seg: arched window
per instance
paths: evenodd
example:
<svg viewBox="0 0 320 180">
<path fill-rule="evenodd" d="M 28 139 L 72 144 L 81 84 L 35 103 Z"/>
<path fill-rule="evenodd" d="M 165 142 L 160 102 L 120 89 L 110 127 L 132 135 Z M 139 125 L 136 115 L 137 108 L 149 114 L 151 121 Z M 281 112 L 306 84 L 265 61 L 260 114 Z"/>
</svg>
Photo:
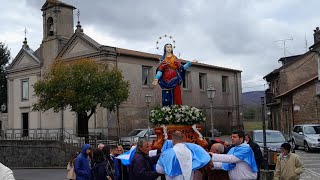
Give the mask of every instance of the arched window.
<svg viewBox="0 0 320 180">
<path fill-rule="evenodd" d="M 50 16 L 47 20 L 47 35 L 49 36 L 53 36 L 54 35 L 53 28 L 53 18 L 51 17 Z"/>
</svg>

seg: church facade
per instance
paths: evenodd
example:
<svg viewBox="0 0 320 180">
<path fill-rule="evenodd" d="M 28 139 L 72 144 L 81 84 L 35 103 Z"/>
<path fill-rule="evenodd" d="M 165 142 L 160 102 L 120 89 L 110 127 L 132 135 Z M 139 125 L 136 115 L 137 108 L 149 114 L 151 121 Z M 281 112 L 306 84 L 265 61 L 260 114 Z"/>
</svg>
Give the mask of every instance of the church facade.
<svg viewBox="0 0 320 180">
<path fill-rule="evenodd" d="M 130 85 L 130 92 L 128 100 L 120 105 L 116 112 L 111 112 L 102 108 L 97 108 L 96 112 L 89 121 L 89 132 L 97 131 L 109 136 L 121 136 L 126 134 L 136 128 L 147 128 L 147 105 L 145 101 L 145 95 L 151 92 L 152 98 L 150 105 L 150 109 L 161 105 L 161 90 L 159 86 L 151 85 L 159 62 L 160 55 L 153 54 L 115 47 L 100 44 L 85 33 L 78 20 L 75 30 L 74 27 L 74 15 L 73 13 L 76 8 L 71 5 L 58 1 L 48 1 L 42 6 L 43 18 L 43 39 L 41 45 L 34 51 L 29 46 L 26 38 L 21 49 L 12 62 L 9 67 L 8 80 L 8 124 L 6 128 L 7 132 L 14 133 L 18 136 L 35 136 L 35 130 L 40 131 L 44 129 L 58 130 L 62 130 L 72 134 L 77 134 L 77 115 L 73 112 L 67 110 L 55 114 L 51 109 L 45 112 L 36 111 L 32 111 L 32 105 L 38 100 L 34 95 L 33 84 L 40 80 L 47 71 L 53 61 L 58 59 L 67 62 L 82 58 L 90 58 L 97 61 L 109 63 L 114 65 L 121 70 L 125 79 L 129 81 Z M 207 131 L 210 127 L 210 104 L 206 94 L 207 85 L 213 85 L 216 90 L 216 96 L 213 103 L 214 111 L 214 119 L 215 127 L 222 131 L 230 131 L 237 128 L 242 128 L 242 123 L 240 115 L 241 105 L 241 71 L 233 69 L 199 63 L 195 63 L 188 70 L 182 86 L 182 91 L 183 104 L 194 106 L 199 108 L 206 112 L 208 118 L 205 124 Z"/>
</svg>

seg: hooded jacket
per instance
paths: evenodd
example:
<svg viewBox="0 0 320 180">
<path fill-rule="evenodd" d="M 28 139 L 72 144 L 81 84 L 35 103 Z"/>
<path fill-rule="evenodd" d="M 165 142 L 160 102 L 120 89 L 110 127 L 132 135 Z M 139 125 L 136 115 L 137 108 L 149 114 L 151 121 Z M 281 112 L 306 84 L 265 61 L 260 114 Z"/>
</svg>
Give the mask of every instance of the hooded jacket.
<svg viewBox="0 0 320 180">
<path fill-rule="evenodd" d="M 0 164 L 0 179 L 3 180 L 15 180 L 14 176 L 13 175 L 13 171 L 1 163 Z"/>
<path fill-rule="evenodd" d="M 91 148 L 89 144 L 84 144 L 86 145 L 83 145 L 81 152 L 77 157 L 76 162 L 74 168 L 74 170 L 76 174 L 76 180 L 90 180 L 91 178 L 91 174 L 90 163 L 88 158 L 88 154 L 86 154 L 86 150 L 90 148 Z"/>
</svg>

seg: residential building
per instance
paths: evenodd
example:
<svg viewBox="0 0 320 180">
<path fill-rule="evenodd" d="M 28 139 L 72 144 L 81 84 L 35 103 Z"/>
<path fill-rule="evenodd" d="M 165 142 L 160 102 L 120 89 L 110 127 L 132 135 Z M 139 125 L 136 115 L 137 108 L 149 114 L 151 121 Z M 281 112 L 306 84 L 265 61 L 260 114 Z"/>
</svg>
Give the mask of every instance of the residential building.
<svg viewBox="0 0 320 180">
<path fill-rule="evenodd" d="M 293 126 L 297 124 L 310 123 L 319 123 L 320 108 L 319 94 L 319 78 L 318 60 L 319 56 L 318 53 L 320 49 L 320 32 L 318 27 L 314 32 L 314 43 L 305 54 L 287 57 L 283 57 L 277 60 L 283 64 L 280 68 L 276 69 L 263 78 L 269 83 L 269 89 L 266 90 L 266 104 L 270 111 L 269 115 L 270 123 L 270 128 L 282 131 L 282 132 L 290 137 Z"/>
</svg>

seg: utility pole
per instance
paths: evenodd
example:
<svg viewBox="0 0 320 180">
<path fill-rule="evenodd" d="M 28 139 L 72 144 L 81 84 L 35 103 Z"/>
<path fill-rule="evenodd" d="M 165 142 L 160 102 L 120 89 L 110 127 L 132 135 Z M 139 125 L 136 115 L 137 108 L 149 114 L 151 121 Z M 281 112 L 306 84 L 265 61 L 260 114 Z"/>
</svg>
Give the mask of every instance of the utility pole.
<svg viewBox="0 0 320 180">
<path fill-rule="evenodd" d="M 266 134 L 265 117 L 265 112 L 264 108 L 265 104 L 264 97 L 261 97 L 261 116 L 263 128 L 263 152 L 264 162 L 263 160 L 264 169 L 269 170 L 268 163 L 268 149 L 266 143 Z"/>
<path fill-rule="evenodd" d="M 315 102 L 316 118 L 319 124 L 318 109 L 318 102 L 320 94 L 320 52 L 318 51 L 316 51 L 318 70 L 318 80 L 316 84 L 316 89 Z"/>
<path fill-rule="evenodd" d="M 306 36 L 306 32 L 305 34 L 305 51 L 308 52 L 308 44 Z"/>
</svg>

